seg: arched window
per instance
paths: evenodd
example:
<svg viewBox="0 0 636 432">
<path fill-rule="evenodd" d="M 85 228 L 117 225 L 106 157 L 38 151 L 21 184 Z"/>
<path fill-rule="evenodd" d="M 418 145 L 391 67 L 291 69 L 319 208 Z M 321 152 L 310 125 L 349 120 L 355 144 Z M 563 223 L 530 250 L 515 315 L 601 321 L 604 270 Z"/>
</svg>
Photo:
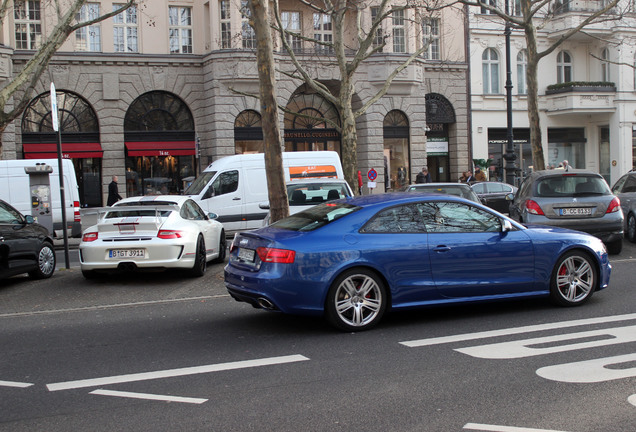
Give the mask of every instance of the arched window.
<svg viewBox="0 0 636 432">
<path fill-rule="evenodd" d="M 257 112 L 253 110 L 244 110 L 236 117 L 234 125 L 235 151 L 236 154 L 254 153 L 260 153 L 264 152 L 264 146 L 262 128 L 261 115 Z"/>
<path fill-rule="evenodd" d="M 385 189 L 397 190 L 404 186 L 410 184 L 410 161 L 409 122 L 407 117 L 402 111 L 396 110 L 391 110 L 385 117 L 383 123 L 384 147 L 385 173 Z"/>
<path fill-rule="evenodd" d="M 557 83 L 566 83 L 572 81 L 572 61 L 571 57 L 569 53 L 565 51 L 560 51 L 557 56 Z"/>
<path fill-rule="evenodd" d="M 517 93 L 521 95 L 527 94 L 527 85 L 526 78 L 528 58 L 526 50 L 520 50 L 517 56 Z"/>
<path fill-rule="evenodd" d="M 81 205 L 93 207 L 102 206 L 101 175 L 101 161 L 103 153 L 100 141 L 98 118 L 96 112 L 84 98 L 72 92 L 57 90 L 56 95 L 58 110 L 58 123 L 62 144 L 62 156 L 72 160 L 78 182 Z M 50 91 L 39 95 L 32 100 L 25 110 L 21 125 L 23 150 L 25 159 L 47 158 L 57 158 L 57 134 L 53 129 L 52 120 Z"/>
<path fill-rule="evenodd" d="M 610 74 L 609 52 L 610 51 L 606 48 L 601 51 L 601 81 L 606 82 L 607 82 L 611 81 Z"/>
<path fill-rule="evenodd" d="M 496 50 L 492 48 L 487 48 L 484 52 L 482 56 L 483 84 L 483 88 L 484 94 L 499 94 L 500 92 L 499 84 L 500 80 L 499 75 L 499 56 Z"/>
<path fill-rule="evenodd" d="M 303 151 L 326 150 L 337 151 L 340 155 L 340 140 L 341 136 L 337 129 L 339 122 L 339 116 L 335 107 L 327 100 L 318 94 L 310 92 L 304 85 L 290 99 L 287 105 L 287 111 L 284 116 L 284 129 L 285 151 Z"/>
<path fill-rule="evenodd" d="M 195 157 L 196 151 L 195 142 L 194 119 L 190 110 L 186 103 L 176 95 L 163 91 L 151 91 L 139 96 L 130 106 L 124 118 L 124 136 L 126 151 L 126 196 L 167 194 L 180 194 L 195 175 Z"/>
</svg>

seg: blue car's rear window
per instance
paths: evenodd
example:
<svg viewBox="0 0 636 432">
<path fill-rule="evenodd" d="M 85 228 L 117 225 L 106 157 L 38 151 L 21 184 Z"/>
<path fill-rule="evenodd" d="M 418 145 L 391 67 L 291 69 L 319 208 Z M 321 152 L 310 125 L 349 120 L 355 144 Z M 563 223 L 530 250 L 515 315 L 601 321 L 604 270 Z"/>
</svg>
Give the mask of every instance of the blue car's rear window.
<svg viewBox="0 0 636 432">
<path fill-rule="evenodd" d="M 276 222 L 270 226 L 293 231 L 311 231 L 326 225 L 351 213 L 360 209 L 360 207 L 346 203 L 323 203 L 310 208 L 306 210 Z"/>
</svg>

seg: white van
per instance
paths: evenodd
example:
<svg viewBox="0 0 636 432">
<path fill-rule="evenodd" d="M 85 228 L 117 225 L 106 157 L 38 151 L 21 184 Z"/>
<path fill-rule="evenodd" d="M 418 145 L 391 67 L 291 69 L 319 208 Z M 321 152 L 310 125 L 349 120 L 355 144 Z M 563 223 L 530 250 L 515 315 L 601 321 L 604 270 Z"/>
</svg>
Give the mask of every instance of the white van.
<svg viewBox="0 0 636 432">
<path fill-rule="evenodd" d="M 26 159 L 24 160 L 0 160 L 0 199 L 9 203 L 23 214 L 32 216 L 40 223 L 48 228 L 52 232 L 53 236 L 59 238 L 63 237 L 63 231 L 58 162 L 58 159 Z M 79 190 L 73 164 L 70 159 L 62 159 L 62 166 L 64 178 L 65 207 L 67 227 L 67 236 L 72 237 L 81 237 L 81 227 Z M 41 180 L 48 172 L 48 186 Z"/>
<path fill-rule="evenodd" d="M 223 223 L 226 232 L 230 232 L 261 227 L 267 214 L 268 195 L 264 156 L 263 152 L 256 154 L 243 154 L 224 157 L 210 164 L 184 193 L 196 200 L 206 212 L 212 212 L 218 215 L 218 221 Z M 307 152 L 283 152 L 283 165 L 285 181 L 301 179 L 326 177 L 344 179 L 344 174 L 338 153 L 331 151 L 311 151 Z M 261 208 L 261 203 L 266 208 Z"/>
</svg>

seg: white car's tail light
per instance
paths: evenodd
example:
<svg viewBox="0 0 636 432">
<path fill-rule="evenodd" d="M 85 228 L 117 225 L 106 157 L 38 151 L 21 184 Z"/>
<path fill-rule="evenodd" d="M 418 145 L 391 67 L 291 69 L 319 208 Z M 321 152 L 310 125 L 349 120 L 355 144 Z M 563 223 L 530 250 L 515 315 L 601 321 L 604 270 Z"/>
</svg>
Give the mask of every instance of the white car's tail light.
<svg viewBox="0 0 636 432">
<path fill-rule="evenodd" d="M 182 232 L 177 230 L 160 230 L 157 235 L 158 238 L 165 239 L 174 239 L 181 238 L 182 236 Z"/>
<path fill-rule="evenodd" d="M 82 238 L 82 242 L 90 242 L 94 241 L 98 239 L 98 232 L 87 232 L 83 234 Z"/>
</svg>

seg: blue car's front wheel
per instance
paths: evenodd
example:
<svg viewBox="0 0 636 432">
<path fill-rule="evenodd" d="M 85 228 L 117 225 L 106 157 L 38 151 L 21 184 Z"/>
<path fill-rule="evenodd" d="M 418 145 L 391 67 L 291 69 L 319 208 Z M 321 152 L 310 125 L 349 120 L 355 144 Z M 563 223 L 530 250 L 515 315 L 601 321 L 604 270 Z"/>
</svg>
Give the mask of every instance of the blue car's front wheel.
<svg viewBox="0 0 636 432">
<path fill-rule="evenodd" d="M 559 259 L 553 271 L 551 283 L 551 298 L 558 304 L 564 306 L 574 306 L 582 304 L 588 300 L 592 295 L 596 288 L 597 282 L 597 271 L 594 264 L 590 258 L 585 252 L 573 251 L 566 254 Z"/>
<path fill-rule="evenodd" d="M 339 276 L 330 288 L 326 301 L 326 316 L 330 323 L 341 330 L 350 331 L 357 331 L 366 330 L 374 326 L 379 322 L 385 311 L 387 302 L 386 289 L 382 280 L 372 270 L 362 268 L 348 270 Z"/>
</svg>

